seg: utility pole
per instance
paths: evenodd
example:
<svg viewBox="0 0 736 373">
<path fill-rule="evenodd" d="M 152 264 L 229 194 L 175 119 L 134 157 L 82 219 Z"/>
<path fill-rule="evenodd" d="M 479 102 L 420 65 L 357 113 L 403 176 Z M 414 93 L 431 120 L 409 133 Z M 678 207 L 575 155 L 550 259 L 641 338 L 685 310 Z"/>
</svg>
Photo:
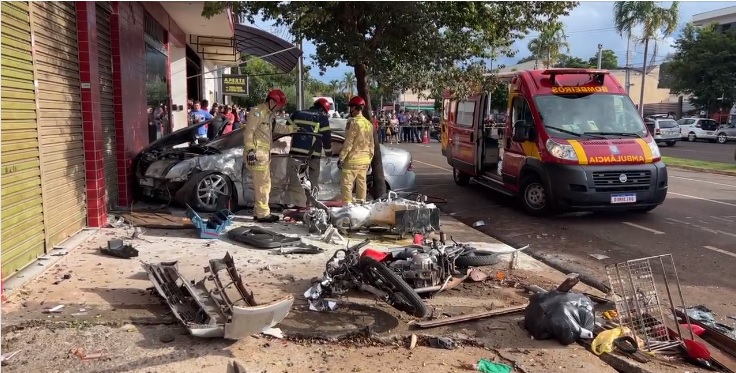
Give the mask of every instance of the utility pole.
<svg viewBox="0 0 736 373">
<path fill-rule="evenodd" d="M 631 34 L 630 31 L 627 35 L 627 49 L 626 54 L 625 77 L 625 89 L 628 96 L 630 92 L 631 81 L 630 83 L 631 75 L 630 77 L 631 61 Z"/>
<path fill-rule="evenodd" d="M 303 96 L 303 51 L 303 40 L 300 34 L 297 40 L 297 46 L 300 52 L 302 52 L 299 58 L 297 66 L 297 75 L 298 73 L 297 82 L 297 110 L 303 110 L 304 97 Z"/>
<path fill-rule="evenodd" d="M 602 50 L 603 46 L 602 44 L 598 44 L 598 53 L 597 68 L 600 69 L 601 69 L 602 65 Z"/>
</svg>

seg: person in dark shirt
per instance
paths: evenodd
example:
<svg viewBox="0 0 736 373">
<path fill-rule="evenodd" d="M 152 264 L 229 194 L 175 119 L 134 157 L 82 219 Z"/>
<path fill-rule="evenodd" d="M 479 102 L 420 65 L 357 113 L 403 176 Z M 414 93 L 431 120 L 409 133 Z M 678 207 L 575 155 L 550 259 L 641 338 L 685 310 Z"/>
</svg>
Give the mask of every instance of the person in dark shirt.
<svg viewBox="0 0 736 373">
<path fill-rule="evenodd" d="M 214 139 L 219 136 L 227 120 L 226 116 L 223 112 L 223 108 L 224 107 L 220 106 L 215 109 L 212 121 L 208 125 L 207 133 L 207 137 L 210 141 Z"/>
</svg>

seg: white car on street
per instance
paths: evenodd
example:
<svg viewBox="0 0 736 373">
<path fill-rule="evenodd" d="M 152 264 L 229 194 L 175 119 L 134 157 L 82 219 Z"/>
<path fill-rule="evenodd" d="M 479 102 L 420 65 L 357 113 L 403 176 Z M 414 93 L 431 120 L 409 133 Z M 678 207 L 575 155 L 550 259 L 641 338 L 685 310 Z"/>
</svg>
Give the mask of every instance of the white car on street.
<svg viewBox="0 0 736 373">
<path fill-rule="evenodd" d="M 714 143 L 717 139 L 717 131 L 720 125 L 714 120 L 706 118 L 683 118 L 678 121 L 680 129 L 680 137 L 684 140 L 692 142 L 699 140 L 707 140 Z"/>
</svg>

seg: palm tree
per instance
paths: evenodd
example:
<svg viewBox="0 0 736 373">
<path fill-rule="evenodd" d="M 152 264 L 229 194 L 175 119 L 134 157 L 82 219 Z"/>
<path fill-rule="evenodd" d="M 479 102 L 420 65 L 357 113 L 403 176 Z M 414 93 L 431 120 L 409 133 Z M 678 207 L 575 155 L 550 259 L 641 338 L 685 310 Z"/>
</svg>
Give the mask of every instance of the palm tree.
<svg viewBox="0 0 736 373">
<path fill-rule="evenodd" d="M 545 59 L 547 69 L 552 65 L 552 61 L 562 55 L 562 51 L 569 52 L 569 45 L 567 42 L 563 24 L 554 20 L 541 30 L 539 36 L 531 40 L 528 45 L 528 48 L 535 58 L 535 66 L 539 59 Z"/>
<path fill-rule="evenodd" d="M 354 90 L 355 86 L 356 78 L 354 73 L 349 71 L 344 74 L 344 77 L 342 82 L 342 86 L 343 92 L 347 94 L 348 99 L 352 97 L 353 95 Z"/>
<path fill-rule="evenodd" d="M 334 96 L 339 91 L 341 84 L 341 82 L 340 81 L 335 79 L 330 81 L 329 84 L 330 93 Z"/>
<path fill-rule="evenodd" d="M 614 16 L 616 28 L 622 37 L 625 32 L 630 35 L 635 27 L 642 27 L 642 33 L 639 40 L 644 43 L 644 53 L 642 71 L 642 80 L 640 89 L 639 108 L 640 114 L 643 115 L 643 104 L 648 53 L 649 41 L 659 36 L 667 37 L 673 34 L 677 27 L 679 20 L 679 2 L 674 0 L 669 8 L 663 8 L 651 1 L 619 1 L 614 4 Z"/>
</svg>

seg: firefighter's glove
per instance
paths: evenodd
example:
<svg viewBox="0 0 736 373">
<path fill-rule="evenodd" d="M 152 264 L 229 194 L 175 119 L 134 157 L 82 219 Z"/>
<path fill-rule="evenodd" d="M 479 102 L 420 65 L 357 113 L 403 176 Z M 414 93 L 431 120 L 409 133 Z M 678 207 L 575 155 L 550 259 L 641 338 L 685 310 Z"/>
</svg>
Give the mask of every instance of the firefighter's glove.
<svg viewBox="0 0 736 373">
<path fill-rule="evenodd" d="M 337 164 L 338 169 L 342 170 L 343 169 L 343 165 L 344 161 L 340 160 L 339 161 L 338 159 Z"/>
<path fill-rule="evenodd" d="M 252 166 L 256 164 L 257 160 L 256 156 L 255 151 L 251 149 L 247 153 L 247 164 L 250 166 Z"/>
</svg>

